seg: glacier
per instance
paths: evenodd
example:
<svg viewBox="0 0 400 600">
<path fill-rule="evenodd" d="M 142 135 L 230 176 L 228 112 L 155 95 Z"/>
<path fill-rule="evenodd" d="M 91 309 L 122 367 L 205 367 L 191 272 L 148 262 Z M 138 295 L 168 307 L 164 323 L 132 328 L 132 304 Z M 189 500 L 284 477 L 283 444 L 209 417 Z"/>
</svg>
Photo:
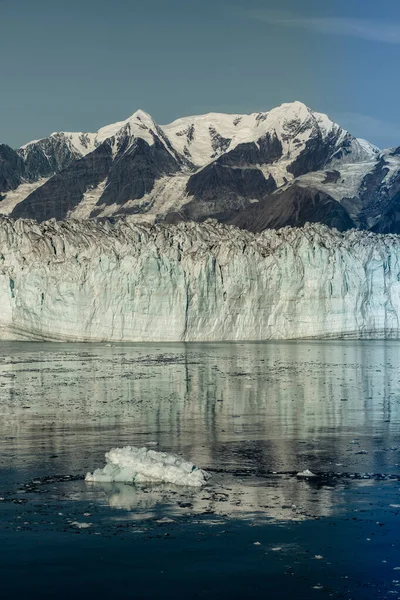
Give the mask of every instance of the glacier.
<svg viewBox="0 0 400 600">
<path fill-rule="evenodd" d="M 114 221 L 49 221 L 39 224 L 34 221 L 1 217 L 0 225 L 0 340 L 82 341 L 217 341 L 326 338 L 400 338 L 400 237 L 353 230 L 343 234 L 318 224 L 308 224 L 301 229 L 286 228 L 254 234 L 209 220 L 201 224 L 190 222 L 173 225 L 140 223 L 130 216 Z"/>
</svg>

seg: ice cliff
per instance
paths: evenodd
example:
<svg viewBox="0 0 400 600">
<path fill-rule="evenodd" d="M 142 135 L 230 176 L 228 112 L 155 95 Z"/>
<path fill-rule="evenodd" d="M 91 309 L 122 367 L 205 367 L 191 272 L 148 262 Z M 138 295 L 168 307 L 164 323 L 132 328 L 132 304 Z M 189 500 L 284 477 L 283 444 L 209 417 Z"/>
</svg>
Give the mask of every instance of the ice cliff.
<svg viewBox="0 0 400 600">
<path fill-rule="evenodd" d="M 39 225 L 34 221 L 1 218 L 0 226 L 0 338 L 10 340 L 96 341 L 152 341 L 255 340 L 321 337 L 400 338 L 400 236 L 380 235 L 353 230 L 343 234 L 319 225 L 307 225 L 301 229 L 287 228 L 254 234 L 210 221 L 203 224 L 183 223 L 176 225 L 139 225 L 131 218 L 110 222 L 47 221 Z"/>
</svg>

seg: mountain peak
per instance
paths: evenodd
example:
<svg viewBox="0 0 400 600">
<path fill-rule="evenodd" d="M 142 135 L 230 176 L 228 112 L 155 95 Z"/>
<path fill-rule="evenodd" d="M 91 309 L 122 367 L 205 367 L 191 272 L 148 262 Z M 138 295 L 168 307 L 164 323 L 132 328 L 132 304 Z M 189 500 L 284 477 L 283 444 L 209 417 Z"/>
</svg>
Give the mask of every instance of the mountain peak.
<svg viewBox="0 0 400 600">
<path fill-rule="evenodd" d="M 301 101 L 296 100 L 291 102 L 283 103 L 274 109 L 272 110 L 278 110 L 280 109 L 289 111 L 292 110 L 297 112 L 300 111 L 308 112 L 312 112 L 310 108 L 304 103 Z"/>
<path fill-rule="evenodd" d="M 140 137 L 147 139 L 149 136 L 149 130 L 155 129 L 156 125 L 151 115 L 140 109 L 139 109 L 130 116 L 130 117 L 123 121 L 108 125 L 99 129 L 96 135 L 96 139 L 97 143 L 101 143 L 107 139 L 116 135 L 121 131 L 129 127 L 133 136 Z"/>
<path fill-rule="evenodd" d="M 150 114 L 141 109 L 137 109 L 129 118 L 128 121 L 136 120 L 143 121 L 150 121 L 154 122 Z"/>
<path fill-rule="evenodd" d="M 301 101 L 295 101 L 290 103 L 284 103 L 277 107 L 271 110 L 267 113 L 271 121 L 275 120 L 278 122 L 278 126 L 284 126 L 288 122 L 296 121 L 302 123 L 309 121 L 313 121 L 320 128 L 327 131 L 331 131 L 334 126 L 340 127 L 329 118 L 328 115 L 314 111 Z"/>
</svg>

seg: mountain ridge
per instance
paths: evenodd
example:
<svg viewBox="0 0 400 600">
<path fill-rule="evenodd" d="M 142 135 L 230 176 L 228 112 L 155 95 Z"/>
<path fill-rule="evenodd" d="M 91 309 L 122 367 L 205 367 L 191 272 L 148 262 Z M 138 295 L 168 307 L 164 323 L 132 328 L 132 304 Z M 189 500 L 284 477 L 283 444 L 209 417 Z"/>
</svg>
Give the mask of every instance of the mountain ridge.
<svg viewBox="0 0 400 600">
<path fill-rule="evenodd" d="M 0 145 L 0 214 L 43 220 L 73 218 L 103 218 L 131 214 L 148 221 L 204 220 L 211 217 L 229 223 L 250 221 L 243 213 L 257 214 L 255 204 L 262 204 L 265 223 L 296 226 L 304 223 L 294 208 L 302 203 L 311 220 L 329 225 L 395 231 L 399 230 L 400 152 L 395 149 L 381 151 L 365 140 L 356 138 L 325 115 L 312 110 L 298 101 L 284 104 L 269 111 L 246 115 L 214 113 L 180 118 L 167 125 L 159 126 L 148 113 L 138 110 L 127 119 L 101 128 L 95 133 L 55 132 L 46 138 L 30 142 L 16 150 Z M 275 220 L 267 215 L 269 204 L 274 207 Z M 291 200 L 288 205 L 286 190 L 292 187 Z M 329 207 L 324 215 L 324 206 Z"/>
</svg>

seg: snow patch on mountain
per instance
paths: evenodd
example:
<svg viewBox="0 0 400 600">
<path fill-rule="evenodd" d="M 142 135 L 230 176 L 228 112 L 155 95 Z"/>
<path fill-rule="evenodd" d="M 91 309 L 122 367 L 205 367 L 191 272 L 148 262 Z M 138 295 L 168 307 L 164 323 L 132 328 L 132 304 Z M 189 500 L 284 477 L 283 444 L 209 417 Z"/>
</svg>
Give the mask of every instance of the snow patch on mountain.
<svg viewBox="0 0 400 600">
<path fill-rule="evenodd" d="M 153 190 L 151 199 L 152 203 L 148 213 L 156 217 L 163 214 L 167 214 L 171 212 L 180 210 L 186 203 L 190 201 L 190 196 L 186 193 L 186 188 L 189 176 L 185 175 L 178 175 L 173 178 L 166 177 L 159 180 Z"/>
<path fill-rule="evenodd" d="M 91 188 L 84 193 L 82 201 L 76 206 L 74 210 L 69 212 L 68 218 L 80 220 L 84 220 L 89 218 L 92 211 L 96 206 L 99 199 L 103 193 L 106 185 L 107 180 L 105 178 L 98 186 Z"/>
<path fill-rule="evenodd" d="M 271 175 L 274 179 L 278 188 L 286 185 L 294 180 L 294 175 L 287 170 L 292 161 L 290 157 L 289 159 L 282 159 L 272 164 L 260 165 L 257 167 L 261 170 L 263 174 L 266 179 Z"/>
<path fill-rule="evenodd" d="M 308 173 L 296 179 L 296 182 L 303 187 L 314 187 L 329 194 L 336 200 L 340 202 L 344 198 L 350 198 L 356 196 L 359 192 L 361 184 L 365 175 L 373 171 L 377 162 L 366 162 L 351 164 L 345 164 L 340 166 L 337 171 L 332 167 L 333 170 L 327 169 L 315 172 Z M 337 173 L 337 177 L 329 178 L 329 173 L 333 173 Z"/>
<path fill-rule="evenodd" d="M 172 177 L 166 176 L 161 178 L 156 182 L 152 191 L 139 199 L 128 200 L 123 206 L 115 204 L 107 205 L 102 203 L 98 207 L 100 210 L 98 216 L 103 218 L 117 215 L 120 211 L 124 214 L 129 214 L 137 220 L 141 222 L 145 221 L 153 224 L 158 216 L 167 214 L 174 211 L 179 211 L 191 198 L 186 192 L 186 187 L 189 177 L 188 175 L 180 174 Z M 72 216 L 77 217 L 78 211 L 79 207 Z"/>
<path fill-rule="evenodd" d="M 33 191 L 43 185 L 50 178 L 42 178 L 37 181 L 30 183 L 23 183 L 14 190 L 9 191 L 2 195 L 3 198 L 0 202 L 0 215 L 9 215 L 15 207 L 18 204 L 31 194 Z"/>
<path fill-rule="evenodd" d="M 324 169 L 320 171 L 308 173 L 297 178 L 295 182 L 304 187 L 314 187 L 329 194 L 336 200 L 345 204 L 350 216 L 356 220 L 362 206 L 362 197 L 365 192 L 369 192 L 372 198 L 378 203 L 382 197 L 390 195 L 391 186 L 395 186 L 400 174 L 400 156 L 388 150 L 377 153 L 374 149 L 374 160 L 351 163 L 347 162 L 337 163 L 333 162 Z M 366 179 L 373 178 L 379 164 L 381 173 L 374 183 L 366 183 Z"/>
<path fill-rule="evenodd" d="M 385 162 L 385 167 L 387 168 L 387 172 L 383 182 L 386 186 L 390 186 L 392 183 L 394 178 L 398 177 L 400 170 L 400 155 L 393 154 L 389 151 L 385 151 L 381 154 Z"/>
<path fill-rule="evenodd" d="M 356 138 L 356 139 L 359 144 L 361 148 L 363 148 L 366 153 L 372 156 L 376 156 L 376 155 L 380 154 L 381 150 L 375 145 L 364 139 L 360 138 Z"/>
</svg>

